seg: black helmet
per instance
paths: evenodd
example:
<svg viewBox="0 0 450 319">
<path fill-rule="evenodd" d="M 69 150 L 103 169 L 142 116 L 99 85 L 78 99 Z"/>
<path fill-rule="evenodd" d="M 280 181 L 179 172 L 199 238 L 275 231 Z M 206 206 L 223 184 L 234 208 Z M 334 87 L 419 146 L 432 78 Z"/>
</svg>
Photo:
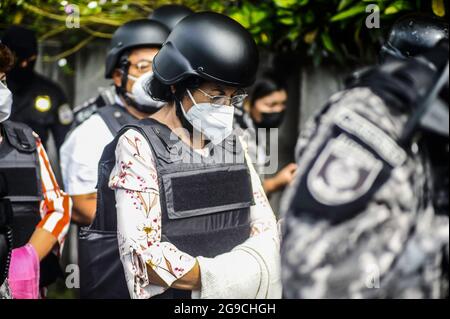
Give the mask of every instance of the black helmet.
<svg viewBox="0 0 450 319">
<path fill-rule="evenodd" d="M 111 40 L 109 50 L 106 57 L 105 76 L 107 78 L 111 78 L 114 70 L 121 56 L 125 50 L 141 46 L 155 46 L 160 47 L 166 40 L 170 32 L 167 27 L 159 22 L 146 19 L 140 19 L 127 22 L 116 30 Z"/>
<path fill-rule="evenodd" d="M 173 4 L 174 5 L 165 5 L 158 8 L 154 10 L 150 16 L 148 17 L 150 20 L 154 20 L 159 22 L 167 26 L 169 30 L 173 30 L 176 25 L 182 20 L 186 17 L 194 12 L 189 8 L 185 6 Z"/>
<path fill-rule="evenodd" d="M 257 46 L 249 32 L 236 21 L 224 15 L 210 12 L 193 13 L 181 21 L 170 34 L 166 42 L 154 59 L 153 64 L 153 70 L 156 78 L 165 85 L 171 85 L 182 81 L 192 76 L 196 76 L 231 86 L 244 87 L 252 85 L 255 79 L 259 59 Z"/>
<path fill-rule="evenodd" d="M 391 56 L 399 58 L 406 58 L 424 53 L 436 46 L 439 41 L 443 39 L 448 39 L 448 23 L 445 21 L 436 17 L 420 14 L 410 14 L 400 19 L 394 24 L 386 42 L 382 49 L 382 57 Z"/>
</svg>

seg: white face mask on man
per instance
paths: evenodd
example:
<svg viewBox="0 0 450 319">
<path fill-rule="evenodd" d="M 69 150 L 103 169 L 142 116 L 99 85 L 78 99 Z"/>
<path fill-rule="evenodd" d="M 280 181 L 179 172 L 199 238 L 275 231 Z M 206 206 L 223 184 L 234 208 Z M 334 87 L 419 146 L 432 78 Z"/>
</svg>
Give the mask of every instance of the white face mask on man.
<svg viewBox="0 0 450 319">
<path fill-rule="evenodd" d="M 182 104 L 181 108 L 184 116 L 196 130 L 202 133 L 215 145 L 219 144 L 232 133 L 233 127 L 234 107 L 225 105 L 214 105 L 210 103 L 196 103 L 190 91 L 186 90 L 194 105 L 186 112 Z"/>
<path fill-rule="evenodd" d="M 153 72 L 148 72 L 138 77 L 130 75 L 127 76 L 134 81 L 135 81 L 132 86 L 132 92 L 128 93 L 129 97 L 133 99 L 137 103 L 141 105 L 156 108 L 160 108 L 165 105 L 165 102 L 159 101 L 154 99 L 148 94 L 144 88 L 149 82 L 153 76 Z"/>
<path fill-rule="evenodd" d="M 10 117 L 13 100 L 11 91 L 1 82 L 0 83 L 0 123 L 5 121 Z"/>
</svg>

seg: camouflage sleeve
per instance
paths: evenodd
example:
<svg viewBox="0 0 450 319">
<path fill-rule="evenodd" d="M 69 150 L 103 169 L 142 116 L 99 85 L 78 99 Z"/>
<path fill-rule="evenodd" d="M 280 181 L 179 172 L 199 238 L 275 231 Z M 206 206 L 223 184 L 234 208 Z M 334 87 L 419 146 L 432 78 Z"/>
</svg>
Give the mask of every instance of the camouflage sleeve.
<svg viewBox="0 0 450 319">
<path fill-rule="evenodd" d="M 8 282 L 6 279 L 2 285 L 0 285 L 0 300 L 3 299 L 12 299 L 12 297 L 11 292 L 9 287 Z"/>
<path fill-rule="evenodd" d="M 403 150 L 395 141 L 400 134 L 406 119 L 402 114 L 388 108 L 382 99 L 366 88 L 357 88 L 334 96 L 321 114 L 314 118 L 306 132 L 302 135 L 298 143 L 299 173 L 286 200 L 289 204 L 283 209 L 286 220 L 284 241 L 282 251 L 285 296 L 289 298 L 340 298 L 433 297 L 438 296 L 437 288 L 427 271 L 434 271 L 439 261 L 438 251 L 448 239 L 448 218 L 437 220 L 426 200 L 426 169 L 417 144 L 413 145 L 412 150 Z M 447 226 L 447 235 L 442 231 Z"/>
</svg>

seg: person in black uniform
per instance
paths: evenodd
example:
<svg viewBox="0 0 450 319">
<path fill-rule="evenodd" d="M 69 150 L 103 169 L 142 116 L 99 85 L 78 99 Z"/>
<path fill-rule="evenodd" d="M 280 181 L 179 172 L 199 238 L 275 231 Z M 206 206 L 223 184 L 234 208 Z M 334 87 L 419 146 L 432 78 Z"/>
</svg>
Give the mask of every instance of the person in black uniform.
<svg viewBox="0 0 450 319">
<path fill-rule="evenodd" d="M 66 97 L 62 89 L 58 85 L 47 78 L 35 72 L 34 68 L 38 52 L 37 41 L 35 32 L 19 26 L 10 26 L 4 33 L 2 37 L 2 42 L 12 50 L 16 57 L 16 63 L 8 76 L 7 83 L 13 94 L 14 100 L 12 110 L 11 119 L 15 121 L 24 123 L 30 126 L 41 138 L 45 146 L 51 132 L 55 140 L 56 147 L 59 149 L 68 131 L 73 120 L 73 114 Z"/>
</svg>

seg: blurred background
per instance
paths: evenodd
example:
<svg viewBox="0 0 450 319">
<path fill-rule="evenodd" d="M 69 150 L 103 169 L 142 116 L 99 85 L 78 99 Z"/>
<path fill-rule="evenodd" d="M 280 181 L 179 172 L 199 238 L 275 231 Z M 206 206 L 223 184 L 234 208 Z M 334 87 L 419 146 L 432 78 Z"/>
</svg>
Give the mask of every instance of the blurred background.
<svg viewBox="0 0 450 319">
<path fill-rule="evenodd" d="M 279 166 L 283 167 L 294 160 L 294 149 L 298 134 L 305 122 L 315 110 L 323 105 L 331 94 L 342 88 L 344 78 L 357 69 L 376 61 L 382 43 L 393 22 L 401 16 L 410 12 L 423 12 L 446 18 L 449 7 L 448 1 L 442 0 L 270 0 L 202 0 L 169 1 L 159 0 L 99 0 L 95 1 L 55 0 L 0 0 L 0 32 L 12 24 L 19 24 L 36 31 L 39 38 L 39 55 L 36 71 L 51 78 L 62 86 L 72 107 L 76 106 L 97 95 L 99 87 L 107 87 L 110 83 L 104 79 L 104 62 L 109 40 L 117 27 L 130 20 L 148 17 L 154 9 L 165 4 L 183 4 L 197 11 L 214 11 L 226 14 L 239 22 L 251 32 L 260 48 L 261 58 L 261 71 L 272 67 L 288 84 L 288 105 L 285 120 L 280 130 L 279 143 Z M 63 283 L 57 283 L 50 291 L 50 298 L 76 298 L 76 290 L 67 291 Z M 64 254 L 65 263 L 76 263 L 76 252 L 74 240 L 69 239 Z M 277 213 L 281 192 L 270 197 L 273 208 Z M 53 161 L 57 162 L 55 148 L 49 147 L 48 151 Z M 378 16 L 380 21 L 369 28 L 366 22 L 374 22 Z M 74 228 L 71 238 L 76 238 Z"/>
</svg>

